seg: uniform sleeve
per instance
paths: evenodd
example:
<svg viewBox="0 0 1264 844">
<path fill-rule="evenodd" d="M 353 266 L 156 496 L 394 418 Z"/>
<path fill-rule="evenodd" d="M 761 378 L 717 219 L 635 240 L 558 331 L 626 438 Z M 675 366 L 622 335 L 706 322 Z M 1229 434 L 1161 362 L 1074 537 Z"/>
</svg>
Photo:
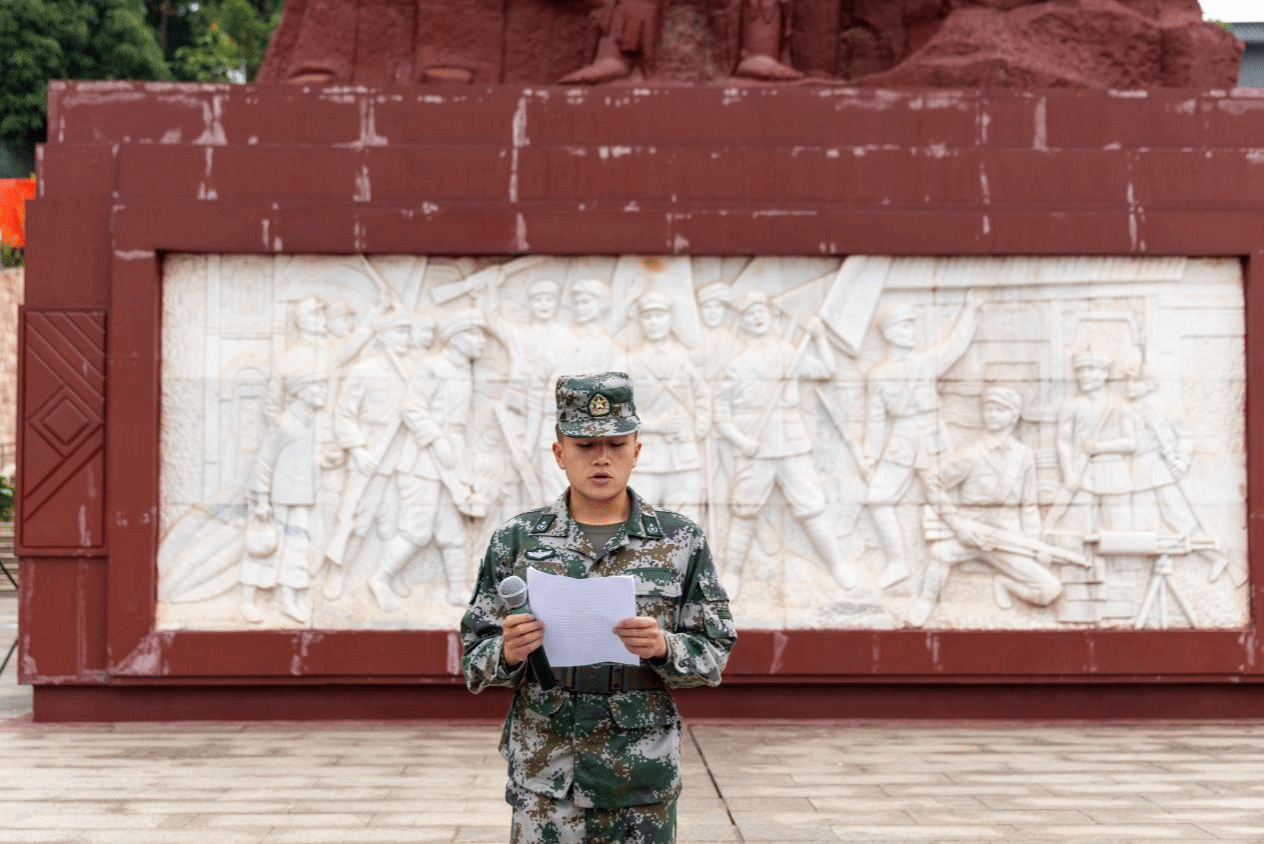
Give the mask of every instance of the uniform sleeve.
<svg viewBox="0 0 1264 844">
<path fill-rule="evenodd" d="M 691 557 L 685 583 L 679 620 L 675 630 L 667 633 L 668 655 L 662 664 L 649 663 L 669 687 L 718 686 L 729 655 L 737 639 L 737 632 L 726 593 L 719 580 L 706 538 L 698 531 L 695 549 Z"/>
<path fill-rule="evenodd" d="M 511 669 L 504 663 L 501 624 L 507 613 L 499 596 L 497 587 L 501 579 L 511 573 L 517 544 L 512 528 L 503 528 L 493 535 L 481 565 L 474 594 L 461 622 L 462 656 L 462 669 L 468 689 L 475 694 L 490 686 L 517 686 L 524 678 L 527 662 Z"/>
</svg>

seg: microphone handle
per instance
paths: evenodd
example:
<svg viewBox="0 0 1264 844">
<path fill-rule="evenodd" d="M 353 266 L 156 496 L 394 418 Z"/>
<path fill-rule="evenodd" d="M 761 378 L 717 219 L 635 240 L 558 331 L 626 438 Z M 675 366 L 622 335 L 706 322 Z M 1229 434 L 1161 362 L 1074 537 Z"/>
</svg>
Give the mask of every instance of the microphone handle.
<svg viewBox="0 0 1264 844">
<path fill-rule="evenodd" d="M 547 691 L 553 689 L 557 684 L 546 654 L 542 645 L 528 655 L 528 661 L 530 668 L 542 690 Z M 528 604 L 524 604 L 519 612 L 532 613 Z"/>
</svg>

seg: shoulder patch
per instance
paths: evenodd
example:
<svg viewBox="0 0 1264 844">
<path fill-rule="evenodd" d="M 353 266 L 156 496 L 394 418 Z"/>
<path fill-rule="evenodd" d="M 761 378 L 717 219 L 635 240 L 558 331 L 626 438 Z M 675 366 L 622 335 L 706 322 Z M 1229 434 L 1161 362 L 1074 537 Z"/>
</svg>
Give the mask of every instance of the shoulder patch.
<svg viewBox="0 0 1264 844">
<path fill-rule="evenodd" d="M 524 556 L 528 559 L 534 561 L 540 561 L 552 558 L 556 556 L 556 550 L 552 548 L 533 548 L 524 552 Z"/>
<path fill-rule="evenodd" d="M 547 513 L 540 516 L 532 525 L 530 532 L 534 534 L 545 533 L 551 528 L 556 519 L 556 515 L 552 513 Z"/>
</svg>

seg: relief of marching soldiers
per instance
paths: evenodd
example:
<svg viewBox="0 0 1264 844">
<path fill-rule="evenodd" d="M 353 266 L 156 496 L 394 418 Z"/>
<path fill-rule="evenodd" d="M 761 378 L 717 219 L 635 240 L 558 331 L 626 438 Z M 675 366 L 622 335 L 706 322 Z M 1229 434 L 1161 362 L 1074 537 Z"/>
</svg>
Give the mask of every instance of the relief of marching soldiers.
<svg viewBox="0 0 1264 844">
<path fill-rule="evenodd" d="M 707 526 L 727 590 L 738 601 L 763 578 L 760 519 L 774 500 L 787 516 L 780 530 L 795 530 L 822 582 L 843 600 L 903 591 L 901 625 L 931 625 L 953 571 L 964 567 L 989 579 L 996 614 L 1021 606 L 1049 608 L 1058 623 L 1097 623 L 1114 561 L 1140 558 L 1148 568 L 1131 620 L 1136 626 L 1179 621 L 1196 627 L 1198 610 L 1164 577 L 1176 560 L 1196 560 L 1210 583 L 1224 576 L 1229 564 L 1185 484 L 1196 445 L 1182 414 L 1164 406 L 1152 373 L 1121 360 L 1110 345 L 1064 348 L 1072 375 L 1052 419 L 1057 493 L 1040 492 L 1037 427 L 1032 384 L 977 378 L 975 428 L 949 427 L 941 404 L 944 379 L 969 350 L 990 303 L 967 288 L 940 294 L 933 307 L 956 313 L 939 336 L 925 337 L 930 304 L 904 302 L 843 268 L 820 281 L 821 297 L 810 306 L 732 279 L 678 280 L 647 271 L 631 284 L 550 271 L 563 259 L 528 258 L 495 264 L 447 286 L 442 307 L 405 308 L 387 294 L 361 312 L 341 301 L 310 296 L 289 304 L 292 338 L 274 362 L 264 408 L 266 429 L 250 473 L 247 533 L 240 571 L 240 614 L 255 624 L 261 591 L 295 622 L 310 623 L 314 601 L 339 602 L 347 589 L 366 589 L 383 615 L 400 612 L 414 585 L 425 582 L 426 600 L 463 607 L 472 589 L 474 548 L 508 516 L 559 496 L 565 483 L 548 447 L 554 436 L 553 385 L 559 375 L 602 370 L 627 371 L 636 387 L 643 448 L 631 485 L 646 499 Z M 868 543 L 844 542 L 854 526 L 839 518 L 839 489 L 850 489 Z M 861 374 L 863 406 L 844 406 L 838 384 L 845 361 Z M 850 483 L 840 486 L 818 458 L 825 429 L 843 454 L 831 463 Z"/>
</svg>

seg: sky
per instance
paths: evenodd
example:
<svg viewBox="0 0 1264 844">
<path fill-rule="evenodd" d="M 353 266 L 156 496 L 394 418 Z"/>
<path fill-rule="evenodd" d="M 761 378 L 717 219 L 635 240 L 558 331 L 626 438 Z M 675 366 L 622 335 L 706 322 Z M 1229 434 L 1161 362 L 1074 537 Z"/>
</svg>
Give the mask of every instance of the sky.
<svg viewBox="0 0 1264 844">
<path fill-rule="evenodd" d="M 1264 0 L 1200 0 L 1200 4 L 1206 18 L 1228 22 L 1259 22 L 1264 21 Z"/>
</svg>

